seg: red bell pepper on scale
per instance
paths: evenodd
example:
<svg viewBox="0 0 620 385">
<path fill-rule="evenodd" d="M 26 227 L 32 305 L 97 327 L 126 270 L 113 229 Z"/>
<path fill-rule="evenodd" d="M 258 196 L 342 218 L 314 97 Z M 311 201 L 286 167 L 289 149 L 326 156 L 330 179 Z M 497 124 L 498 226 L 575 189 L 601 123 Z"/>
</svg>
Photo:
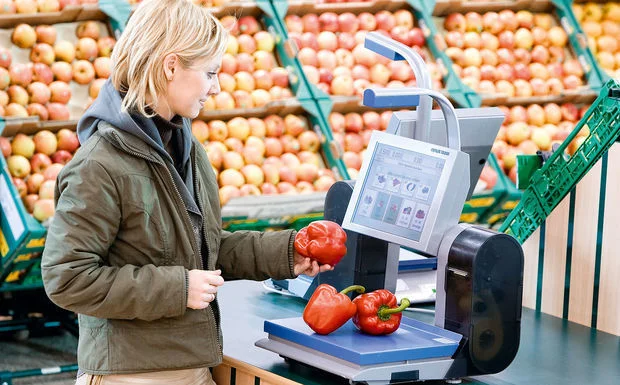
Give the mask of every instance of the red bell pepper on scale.
<svg viewBox="0 0 620 385">
<path fill-rule="evenodd" d="M 380 289 L 369 293 L 363 294 L 355 298 L 353 302 L 357 307 L 357 312 L 353 317 L 353 322 L 358 329 L 365 333 L 373 335 L 382 335 L 391 334 L 399 328 L 402 317 L 402 311 L 410 305 L 410 301 L 404 297 L 401 301 L 401 305 L 397 307 L 397 301 L 396 296 L 389 291 L 384 289 Z"/>
<path fill-rule="evenodd" d="M 356 285 L 350 286 L 338 293 L 333 286 L 326 284 L 321 284 L 315 290 L 304 310 L 303 319 L 310 328 L 318 334 L 326 335 L 336 330 L 347 322 L 357 311 L 357 307 L 352 302 L 346 294 L 352 291 L 363 293 L 366 289 L 362 286 Z"/>
<path fill-rule="evenodd" d="M 303 228 L 296 234 L 294 244 L 296 251 L 303 256 L 313 259 L 322 264 L 336 265 L 346 253 L 346 232 L 335 222 L 324 220 L 311 222 L 307 227 Z"/>
</svg>

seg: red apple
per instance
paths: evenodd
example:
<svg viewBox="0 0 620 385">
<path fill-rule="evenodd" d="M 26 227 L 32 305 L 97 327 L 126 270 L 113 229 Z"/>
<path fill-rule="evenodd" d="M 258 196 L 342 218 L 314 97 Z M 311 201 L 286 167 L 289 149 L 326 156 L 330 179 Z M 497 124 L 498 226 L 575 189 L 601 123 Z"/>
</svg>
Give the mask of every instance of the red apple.
<svg viewBox="0 0 620 385">
<path fill-rule="evenodd" d="M 100 31 L 99 24 L 95 21 L 86 21 L 79 24 L 76 29 L 76 36 L 81 39 L 87 37 L 95 40 L 99 39 L 100 35 Z"/>
<path fill-rule="evenodd" d="M 47 106 L 48 111 L 50 120 L 60 120 L 64 121 L 69 120 L 70 116 L 69 110 L 67 106 L 63 104 L 59 103 L 49 103 Z"/>
<path fill-rule="evenodd" d="M 29 94 L 29 99 L 30 103 L 46 104 L 50 100 L 51 92 L 47 85 L 43 83 L 39 82 L 33 82 L 28 86 L 27 90 Z"/>
<path fill-rule="evenodd" d="M 35 27 L 35 31 L 37 38 L 37 42 L 41 43 L 45 43 L 50 45 L 54 45 L 56 38 L 57 34 L 55 26 L 45 25 L 39 25 Z"/>
<path fill-rule="evenodd" d="M 61 40 L 56 42 L 54 46 L 54 51 L 56 59 L 70 63 L 73 61 L 76 56 L 76 47 L 70 42 L 65 40 Z M 85 45 L 89 45 L 86 42 Z"/>
<path fill-rule="evenodd" d="M 115 46 L 116 42 L 116 40 L 112 37 L 106 36 L 108 37 L 101 37 L 97 42 L 98 52 L 99 56 L 104 57 L 110 57 L 114 46 Z"/>
<path fill-rule="evenodd" d="M 98 53 L 98 49 L 97 42 L 93 39 L 89 37 L 84 37 L 79 39 L 76 45 L 75 50 L 75 57 L 79 60 L 92 61 L 97 57 Z"/>
<path fill-rule="evenodd" d="M 51 65 L 51 70 L 56 80 L 68 83 L 73 79 L 73 69 L 70 63 L 64 62 L 56 62 Z"/>
</svg>

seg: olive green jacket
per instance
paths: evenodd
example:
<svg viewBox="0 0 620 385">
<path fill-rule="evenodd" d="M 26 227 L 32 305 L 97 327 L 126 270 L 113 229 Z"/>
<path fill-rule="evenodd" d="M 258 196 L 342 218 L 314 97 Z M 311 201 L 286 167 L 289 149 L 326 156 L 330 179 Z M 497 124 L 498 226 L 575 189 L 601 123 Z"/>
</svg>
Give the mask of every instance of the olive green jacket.
<svg viewBox="0 0 620 385">
<path fill-rule="evenodd" d="M 187 211 L 173 180 L 169 168 L 155 150 L 139 138 L 102 122 L 95 133 L 78 151 L 72 161 L 65 166 L 58 177 L 56 191 L 56 213 L 50 225 L 42 260 L 42 273 L 45 289 L 52 301 L 61 307 L 79 313 L 78 365 L 84 371 L 91 374 L 127 373 L 215 366 L 222 361 L 222 338 L 216 301 L 202 311 L 187 308 L 187 271 L 193 269 L 222 269 L 224 277 L 259 280 L 271 277 L 279 279 L 293 278 L 293 230 L 267 233 L 245 231 L 229 232 L 222 230 L 217 181 L 206 154 L 199 143 L 193 140 L 191 158 L 196 199 L 204 220 L 204 235 L 207 245 L 207 266 L 203 266 Z"/>
</svg>

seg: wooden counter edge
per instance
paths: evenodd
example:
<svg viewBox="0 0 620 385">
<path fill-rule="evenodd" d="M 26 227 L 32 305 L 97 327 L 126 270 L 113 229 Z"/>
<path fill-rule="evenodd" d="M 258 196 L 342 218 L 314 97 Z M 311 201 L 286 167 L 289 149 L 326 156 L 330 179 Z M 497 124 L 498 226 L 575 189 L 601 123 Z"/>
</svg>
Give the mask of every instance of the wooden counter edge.
<svg viewBox="0 0 620 385">
<path fill-rule="evenodd" d="M 257 384 L 264 385 L 300 385 L 299 383 L 285 378 L 268 371 L 259 368 L 249 364 L 232 358 L 228 356 L 224 356 L 223 363 L 213 369 L 213 378 L 217 385 L 253 385 Z M 233 370 L 234 368 L 234 378 L 232 374 Z M 259 379 L 258 383 L 255 379 Z"/>
</svg>

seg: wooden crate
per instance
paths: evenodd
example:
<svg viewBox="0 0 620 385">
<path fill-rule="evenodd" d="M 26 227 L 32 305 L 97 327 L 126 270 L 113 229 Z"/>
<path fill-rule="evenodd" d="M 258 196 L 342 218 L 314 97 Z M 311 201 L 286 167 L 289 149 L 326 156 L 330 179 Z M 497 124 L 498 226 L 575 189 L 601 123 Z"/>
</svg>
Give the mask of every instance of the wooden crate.
<svg viewBox="0 0 620 385">
<path fill-rule="evenodd" d="M 606 332 L 620 336 L 620 248 L 616 232 L 620 227 L 620 144 L 616 143 L 580 182 L 572 192 L 559 204 L 546 221 L 523 245 L 525 256 L 523 306 L 534 309 Z"/>
</svg>

